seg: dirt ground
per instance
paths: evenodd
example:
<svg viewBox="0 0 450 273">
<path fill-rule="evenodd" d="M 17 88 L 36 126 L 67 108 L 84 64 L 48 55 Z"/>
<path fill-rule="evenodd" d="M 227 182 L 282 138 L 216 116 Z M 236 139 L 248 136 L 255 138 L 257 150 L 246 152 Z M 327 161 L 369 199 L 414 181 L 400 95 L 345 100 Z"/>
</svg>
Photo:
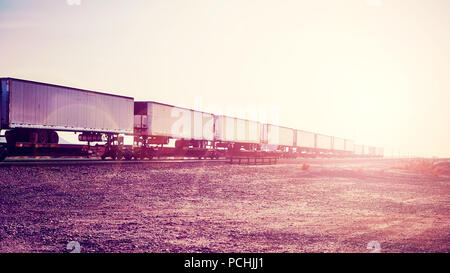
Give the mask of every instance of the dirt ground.
<svg viewBox="0 0 450 273">
<path fill-rule="evenodd" d="M 450 252 L 450 178 L 395 168 L 400 162 L 390 159 L 312 159 L 280 161 L 276 166 L 246 166 L 221 163 L 194 163 L 135 165 L 46 166 L 0 167 L 0 252 L 68 252 L 67 245 L 71 240 L 79 242 L 82 252 L 371 252 L 366 247 L 372 240 L 380 243 L 380 252 Z"/>
</svg>

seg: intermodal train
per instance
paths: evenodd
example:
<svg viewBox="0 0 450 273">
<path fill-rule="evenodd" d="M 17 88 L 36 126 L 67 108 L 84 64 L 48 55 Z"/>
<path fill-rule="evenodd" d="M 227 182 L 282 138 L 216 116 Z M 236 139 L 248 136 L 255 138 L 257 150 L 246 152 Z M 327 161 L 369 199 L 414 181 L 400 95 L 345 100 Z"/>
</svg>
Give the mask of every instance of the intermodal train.
<svg viewBox="0 0 450 273">
<path fill-rule="evenodd" d="M 7 156 L 22 155 L 55 155 L 59 156 L 82 155 L 90 156 L 95 154 L 103 158 L 135 160 L 150 159 L 156 156 L 180 156 L 206 158 L 215 158 L 235 156 L 262 157 L 338 156 L 383 157 L 383 148 L 355 144 L 352 140 L 249 120 L 203 112 L 150 101 L 135 101 L 134 98 L 14 78 L 0 78 L 0 128 L 6 141 L 0 144 L 0 160 L 4 160 Z M 59 144 L 59 132 L 78 132 L 78 140 L 87 145 Z M 124 136 L 133 136 L 133 145 L 124 145 Z"/>
</svg>

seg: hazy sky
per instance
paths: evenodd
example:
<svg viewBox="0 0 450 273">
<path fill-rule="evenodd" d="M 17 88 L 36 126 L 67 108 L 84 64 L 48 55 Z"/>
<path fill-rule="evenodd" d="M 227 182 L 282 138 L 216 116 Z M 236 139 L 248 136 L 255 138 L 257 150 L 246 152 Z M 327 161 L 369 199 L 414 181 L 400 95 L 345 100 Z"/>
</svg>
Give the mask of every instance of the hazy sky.
<svg viewBox="0 0 450 273">
<path fill-rule="evenodd" d="M 268 111 L 271 119 L 277 119 L 281 125 L 355 139 L 358 143 L 385 146 L 387 155 L 393 151 L 428 156 L 450 156 L 450 0 L 416 0 L 311 0 L 307 1 L 263 0 L 254 1 L 214 0 L 203 1 L 183 0 L 139 1 L 127 0 L 0 0 L 0 76 L 15 77 L 108 92 L 134 97 L 138 100 L 153 100 L 170 104 L 219 113 L 231 113 L 235 110 L 254 110 L 256 114 Z M 248 116 L 238 111 L 234 116 L 264 118 L 261 114 Z M 68 5 L 79 1 L 80 5 Z"/>
</svg>

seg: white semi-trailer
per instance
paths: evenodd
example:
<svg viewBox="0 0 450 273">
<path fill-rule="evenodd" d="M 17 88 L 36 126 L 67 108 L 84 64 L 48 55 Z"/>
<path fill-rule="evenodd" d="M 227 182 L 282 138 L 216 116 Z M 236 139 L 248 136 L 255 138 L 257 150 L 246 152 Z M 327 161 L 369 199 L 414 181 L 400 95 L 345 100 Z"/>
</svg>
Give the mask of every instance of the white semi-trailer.
<svg viewBox="0 0 450 273">
<path fill-rule="evenodd" d="M 297 147 L 301 148 L 314 149 L 315 147 L 315 133 L 299 130 L 297 130 Z"/>
<path fill-rule="evenodd" d="M 345 142 L 345 150 L 347 154 L 353 154 L 355 149 L 355 145 L 353 140 L 350 140 L 346 139 Z"/>
<path fill-rule="evenodd" d="M 263 135 L 263 142 L 268 145 L 269 149 L 284 150 L 285 148 L 294 147 L 294 140 L 295 130 L 287 127 L 280 126 L 269 124 L 264 124 Z"/>
<path fill-rule="evenodd" d="M 317 134 L 316 135 L 316 148 L 323 151 L 328 151 L 332 150 L 332 137 L 327 135 Z"/>
<path fill-rule="evenodd" d="M 345 139 L 337 137 L 334 137 L 333 144 L 333 150 L 338 151 L 345 151 Z"/>
<path fill-rule="evenodd" d="M 9 78 L 1 78 L 1 129 L 28 129 L 58 131 L 91 132 L 100 133 L 133 134 L 133 117 L 134 103 L 132 98 L 84 90 L 48 84 Z M 44 137 L 43 133 L 38 136 Z"/>
<path fill-rule="evenodd" d="M 116 140 L 119 134 L 133 134 L 133 120 L 134 102 L 133 98 L 56 85 L 11 78 L 0 78 L 0 129 L 5 130 L 5 137 L 10 151 L 27 144 L 40 145 L 53 145 L 59 143 L 58 131 L 66 131 L 82 133 L 78 138 L 82 141 L 91 142 L 107 140 L 111 141 Z"/>
<path fill-rule="evenodd" d="M 171 139 L 195 140 L 202 141 L 213 141 L 214 137 L 214 115 L 212 114 L 175 106 L 160 103 L 151 101 L 145 102 L 135 102 L 134 121 L 135 135 L 157 137 Z"/>
<path fill-rule="evenodd" d="M 215 116 L 215 139 L 218 141 L 239 143 L 243 144 L 248 143 L 252 143 L 259 144 L 261 140 L 261 124 L 256 121 L 225 116 Z"/>
</svg>

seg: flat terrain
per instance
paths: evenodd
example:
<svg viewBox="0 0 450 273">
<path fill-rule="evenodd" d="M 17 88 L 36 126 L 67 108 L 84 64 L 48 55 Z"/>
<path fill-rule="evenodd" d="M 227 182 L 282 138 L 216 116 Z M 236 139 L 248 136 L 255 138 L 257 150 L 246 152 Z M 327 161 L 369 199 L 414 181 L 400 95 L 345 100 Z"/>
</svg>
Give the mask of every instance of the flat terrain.
<svg viewBox="0 0 450 273">
<path fill-rule="evenodd" d="M 79 241 L 82 252 L 369 252 L 366 245 L 371 241 L 379 241 L 382 252 L 450 252 L 450 178 L 396 168 L 401 162 L 390 159 L 312 159 L 281 161 L 275 166 L 247 166 L 218 163 L 166 163 L 147 165 L 128 164 L 124 165 L 0 166 L 0 252 L 67 252 L 66 245 L 71 241 Z"/>
</svg>

